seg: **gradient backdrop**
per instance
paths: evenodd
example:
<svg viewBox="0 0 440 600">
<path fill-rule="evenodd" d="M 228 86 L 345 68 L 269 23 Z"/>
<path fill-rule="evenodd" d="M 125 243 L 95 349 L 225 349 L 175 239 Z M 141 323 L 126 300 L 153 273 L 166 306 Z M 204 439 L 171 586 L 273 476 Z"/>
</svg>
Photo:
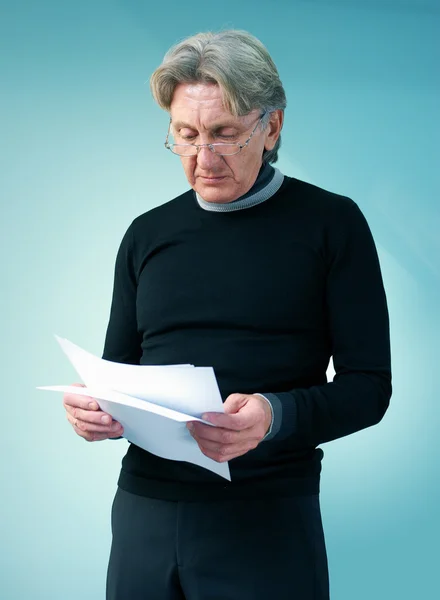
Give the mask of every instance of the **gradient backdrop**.
<svg viewBox="0 0 440 600">
<path fill-rule="evenodd" d="M 264 41 L 277 64 L 289 97 L 280 163 L 281 171 L 354 198 L 366 215 L 378 245 L 391 313 L 394 389 L 391 408 L 379 426 L 325 446 L 322 503 L 328 547 L 333 600 L 403 600 L 433 598 L 438 594 L 440 473 L 437 438 L 439 428 L 438 361 L 440 268 L 439 155 L 438 149 L 440 92 L 439 63 L 440 3 L 435 0 L 275 0 L 273 5 L 248 0 L 215 2 L 124 0 L 52 1 L 11 0 L 1 2 L 0 22 L 1 100 L 1 277 L 2 459 L 0 596 L 6 600 L 102 600 L 110 539 L 109 514 L 125 441 L 87 444 L 74 435 L 66 420 L 59 395 L 34 390 L 37 385 L 69 383 L 77 379 L 51 335 L 57 332 L 97 354 L 101 353 L 109 309 L 114 259 L 122 234 L 134 217 L 182 192 L 187 186 L 178 160 L 162 148 L 168 119 L 150 98 L 148 79 L 170 45 L 196 31 L 234 27 L 247 29 Z"/>
</svg>

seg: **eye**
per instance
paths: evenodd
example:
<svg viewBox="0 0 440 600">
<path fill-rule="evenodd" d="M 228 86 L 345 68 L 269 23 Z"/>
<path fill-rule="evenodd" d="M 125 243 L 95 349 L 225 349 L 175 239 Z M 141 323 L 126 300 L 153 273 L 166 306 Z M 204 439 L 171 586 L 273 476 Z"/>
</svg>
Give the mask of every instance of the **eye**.
<svg viewBox="0 0 440 600">
<path fill-rule="evenodd" d="M 189 129 L 185 128 L 178 131 L 177 134 L 182 140 L 189 141 L 194 140 L 197 136 L 197 134 L 193 131 Z"/>
<path fill-rule="evenodd" d="M 229 140 L 234 140 L 237 136 L 237 132 L 228 128 L 223 128 L 215 132 L 215 137 L 219 139 L 226 140 L 231 141 Z"/>
</svg>

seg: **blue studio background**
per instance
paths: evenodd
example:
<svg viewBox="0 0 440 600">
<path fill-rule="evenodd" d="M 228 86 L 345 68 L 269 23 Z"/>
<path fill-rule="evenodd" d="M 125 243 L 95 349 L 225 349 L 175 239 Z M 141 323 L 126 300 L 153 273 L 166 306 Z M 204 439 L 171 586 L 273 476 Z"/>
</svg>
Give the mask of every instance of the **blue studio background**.
<svg viewBox="0 0 440 600">
<path fill-rule="evenodd" d="M 149 95 L 148 79 L 171 44 L 198 31 L 233 27 L 249 30 L 264 42 L 275 59 L 289 99 L 279 168 L 284 172 L 353 198 L 367 217 L 378 246 L 390 308 L 395 393 L 388 414 L 379 426 L 326 445 L 322 486 L 322 507 L 327 539 L 333 600 L 407 600 L 437 596 L 440 482 L 436 441 L 440 415 L 437 389 L 440 279 L 438 109 L 440 102 L 439 53 L 440 3 L 434 0 L 275 0 L 273 5 L 246 0 L 210 3 L 137 0 L 96 0 L 54 1 L 11 0 L 0 2 L 1 120 L 1 275 L 2 457 L 0 596 L 6 600 L 102 600 L 110 539 L 109 515 L 125 441 L 88 444 L 76 437 L 65 419 L 60 395 L 35 390 L 37 385 L 70 383 L 78 379 L 54 340 L 55 332 L 99 355 L 102 349 L 111 295 L 114 258 L 123 233 L 134 217 L 188 188 L 178 160 L 163 148 L 168 120 Z"/>
</svg>

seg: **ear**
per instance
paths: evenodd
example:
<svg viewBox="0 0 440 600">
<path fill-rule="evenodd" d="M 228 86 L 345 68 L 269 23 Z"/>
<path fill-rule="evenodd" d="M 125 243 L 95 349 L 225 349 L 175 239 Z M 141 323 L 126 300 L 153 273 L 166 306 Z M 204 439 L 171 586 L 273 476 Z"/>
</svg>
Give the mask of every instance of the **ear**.
<svg viewBox="0 0 440 600">
<path fill-rule="evenodd" d="M 272 150 L 276 143 L 280 135 L 283 124 L 284 116 L 284 111 L 280 110 L 273 111 L 270 116 L 270 120 L 267 126 L 266 130 L 265 151 Z"/>
</svg>

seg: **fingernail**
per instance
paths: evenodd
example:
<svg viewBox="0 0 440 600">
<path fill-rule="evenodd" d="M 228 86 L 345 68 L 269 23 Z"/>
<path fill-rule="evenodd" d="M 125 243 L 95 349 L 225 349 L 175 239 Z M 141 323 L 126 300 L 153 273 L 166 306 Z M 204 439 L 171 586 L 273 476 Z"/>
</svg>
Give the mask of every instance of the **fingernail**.
<svg viewBox="0 0 440 600">
<path fill-rule="evenodd" d="M 97 410 L 98 406 L 96 402 L 92 402 L 88 404 L 89 408 L 89 409 L 93 410 Z"/>
<path fill-rule="evenodd" d="M 192 422 L 189 422 L 187 425 L 188 429 L 191 431 L 195 430 L 194 429 L 194 426 Z"/>
<path fill-rule="evenodd" d="M 117 430 L 121 429 L 121 425 L 118 423 L 114 423 L 111 428 L 113 431 L 117 431 Z"/>
<path fill-rule="evenodd" d="M 106 424 L 110 423 L 111 419 L 109 416 L 105 415 L 101 418 L 102 423 Z"/>
</svg>

